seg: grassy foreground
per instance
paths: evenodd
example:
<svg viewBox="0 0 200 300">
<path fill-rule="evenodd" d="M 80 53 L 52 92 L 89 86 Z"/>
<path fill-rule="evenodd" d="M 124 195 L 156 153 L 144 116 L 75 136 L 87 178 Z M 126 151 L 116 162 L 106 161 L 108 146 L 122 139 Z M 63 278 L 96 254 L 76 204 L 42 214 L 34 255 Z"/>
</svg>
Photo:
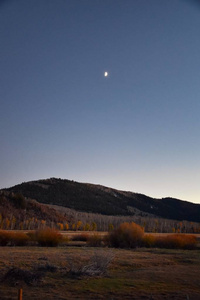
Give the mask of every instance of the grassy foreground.
<svg viewBox="0 0 200 300">
<path fill-rule="evenodd" d="M 17 299 L 17 293 L 19 288 L 23 288 L 23 299 L 38 300 L 54 299 L 58 300 L 65 299 L 150 299 L 158 300 L 169 299 L 185 299 L 196 300 L 200 299 L 200 254 L 199 250 L 188 250 L 150 249 L 142 248 L 133 250 L 119 249 L 80 247 L 69 247 L 48 248 L 40 247 L 0 247 L 0 272 L 1 276 L 0 289 L 0 300 Z M 104 257 L 111 255 L 113 258 L 108 268 L 107 273 L 101 276 L 72 276 L 69 272 L 70 265 L 78 266 L 77 265 L 86 263 L 88 259 L 92 257 L 95 253 L 99 253 Z M 43 276 L 40 281 L 35 281 L 28 285 L 23 279 L 7 280 L 3 276 L 13 267 L 33 272 L 37 270 L 43 270 Z"/>
</svg>

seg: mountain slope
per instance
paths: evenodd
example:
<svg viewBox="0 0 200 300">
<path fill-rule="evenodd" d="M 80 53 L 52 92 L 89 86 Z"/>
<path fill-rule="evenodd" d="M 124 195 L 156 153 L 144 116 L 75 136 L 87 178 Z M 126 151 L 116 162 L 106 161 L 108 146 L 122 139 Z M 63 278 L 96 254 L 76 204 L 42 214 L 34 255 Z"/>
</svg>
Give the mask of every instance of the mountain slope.
<svg viewBox="0 0 200 300">
<path fill-rule="evenodd" d="M 146 196 L 142 194 L 122 191 L 98 185 L 74 182 L 74 181 L 52 178 L 50 179 L 33 181 L 14 186 L 6 190 L 8 190 L 16 193 L 20 193 L 27 197 L 34 199 L 42 203 L 60 205 L 66 207 L 72 208 L 79 211 L 98 213 L 109 215 L 133 215 L 136 209 L 141 211 L 141 212 L 153 214 L 159 217 L 180 220 L 186 220 L 196 222 L 200 222 L 200 205 L 172 198 L 167 198 L 157 199 Z"/>
</svg>

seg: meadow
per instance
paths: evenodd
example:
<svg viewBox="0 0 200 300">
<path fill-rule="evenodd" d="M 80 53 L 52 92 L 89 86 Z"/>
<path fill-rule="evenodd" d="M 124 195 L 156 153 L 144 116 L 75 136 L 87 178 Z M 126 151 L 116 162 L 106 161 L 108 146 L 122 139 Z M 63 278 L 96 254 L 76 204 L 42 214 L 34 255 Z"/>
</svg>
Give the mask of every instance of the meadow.
<svg viewBox="0 0 200 300">
<path fill-rule="evenodd" d="M 151 299 L 157 300 L 168 299 L 175 299 L 180 300 L 185 299 L 196 300 L 200 299 L 200 252 L 199 247 L 194 250 L 147 248 L 124 249 L 105 247 L 90 247 L 85 241 L 81 241 L 77 238 L 55 247 L 50 247 L 26 246 L 0 247 L 0 299 L 5 300 L 17 299 L 18 288 L 23 288 L 23 299 L 37 300 L 50 299 L 64 300 L 69 299 Z M 69 235 L 74 236 L 79 234 L 70 232 Z M 93 267 L 94 263 L 99 266 L 94 270 Z M 95 272 L 97 269 L 101 272 Z"/>
</svg>

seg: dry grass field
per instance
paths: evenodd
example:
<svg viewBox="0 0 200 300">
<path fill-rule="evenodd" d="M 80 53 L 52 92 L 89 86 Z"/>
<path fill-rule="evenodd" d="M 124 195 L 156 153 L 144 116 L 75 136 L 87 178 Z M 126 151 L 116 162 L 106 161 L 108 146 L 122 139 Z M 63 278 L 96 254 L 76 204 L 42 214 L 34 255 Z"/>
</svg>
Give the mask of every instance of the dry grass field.
<svg viewBox="0 0 200 300">
<path fill-rule="evenodd" d="M 114 249 L 106 248 L 76 247 L 69 245 L 55 248 L 33 247 L 0 247 L 0 274 L 1 278 L 0 287 L 0 300 L 17 299 L 18 288 L 23 288 L 23 300 L 39 300 L 54 299 L 58 300 L 75 299 L 143 299 L 155 299 L 153 300 L 175 299 L 180 300 L 185 299 L 196 300 L 200 299 L 200 250 L 180 250 L 150 249 L 142 248 L 134 250 Z M 113 258 L 105 274 L 99 276 L 95 275 L 91 276 L 69 272 L 73 267 L 76 271 L 81 266 L 87 265 L 87 261 L 95 255 L 99 255 L 103 262 L 109 256 Z M 14 267 L 27 272 L 18 277 L 11 272 L 10 277 L 7 272 Z M 41 274 L 41 278 L 27 282 L 25 278 L 37 274 Z"/>
</svg>

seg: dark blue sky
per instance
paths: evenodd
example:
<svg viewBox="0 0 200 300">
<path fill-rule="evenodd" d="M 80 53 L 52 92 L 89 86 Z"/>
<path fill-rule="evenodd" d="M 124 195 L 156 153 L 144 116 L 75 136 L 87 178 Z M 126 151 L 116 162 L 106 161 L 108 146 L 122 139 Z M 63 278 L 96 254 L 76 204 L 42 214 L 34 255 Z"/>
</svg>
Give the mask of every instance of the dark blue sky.
<svg viewBox="0 0 200 300">
<path fill-rule="evenodd" d="M 170 196 L 194 202 L 200 203 L 200 133 L 200 7 L 197 1 L 171 0 L 36 0 L 0 1 L 0 105 L 0 188 L 7 187 L 26 181 L 52 177 L 64 178 L 84 182 L 97 183 L 119 189 L 142 193 L 155 197 Z M 109 77 L 104 77 L 104 71 L 109 71 Z"/>
</svg>

